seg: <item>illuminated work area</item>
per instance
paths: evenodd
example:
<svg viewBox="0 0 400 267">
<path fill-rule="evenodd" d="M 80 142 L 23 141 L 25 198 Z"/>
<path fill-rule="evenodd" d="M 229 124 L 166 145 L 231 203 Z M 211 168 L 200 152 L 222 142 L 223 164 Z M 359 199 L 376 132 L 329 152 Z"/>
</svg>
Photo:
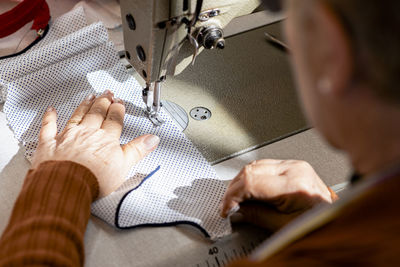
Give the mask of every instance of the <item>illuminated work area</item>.
<svg viewBox="0 0 400 267">
<path fill-rule="evenodd" d="M 395 206 L 400 178 L 400 95 L 396 87 L 400 70 L 399 41 L 395 33 L 400 25 L 396 17 L 400 8 L 398 2 L 326 0 L 245 0 L 170 0 L 156 1 L 134 0 L 57 1 L 53 0 L 25 0 L 0 3 L 0 195 L 0 266 L 46 265 L 91 266 L 187 266 L 368 265 L 397 264 L 400 219 Z"/>
</svg>

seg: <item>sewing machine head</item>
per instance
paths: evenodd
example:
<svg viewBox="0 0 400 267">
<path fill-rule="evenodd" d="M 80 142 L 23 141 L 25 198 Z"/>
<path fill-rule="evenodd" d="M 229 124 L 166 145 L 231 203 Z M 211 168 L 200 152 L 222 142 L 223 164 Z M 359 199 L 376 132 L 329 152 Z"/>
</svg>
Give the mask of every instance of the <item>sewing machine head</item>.
<svg viewBox="0 0 400 267">
<path fill-rule="evenodd" d="M 147 86 L 143 91 L 143 98 L 147 107 L 147 114 L 154 125 L 159 125 L 163 122 L 158 113 L 161 107 L 160 102 L 160 94 L 161 82 L 165 80 L 167 76 L 178 74 L 190 64 L 194 64 L 197 55 L 204 49 L 223 49 L 225 45 L 223 29 L 233 18 L 250 13 L 260 4 L 260 0 L 159 0 L 155 1 L 139 0 L 121 0 L 121 15 L 123 23 L 123 29 L 126 57 L 130 63 L 145 81 Z"/>
</svg>

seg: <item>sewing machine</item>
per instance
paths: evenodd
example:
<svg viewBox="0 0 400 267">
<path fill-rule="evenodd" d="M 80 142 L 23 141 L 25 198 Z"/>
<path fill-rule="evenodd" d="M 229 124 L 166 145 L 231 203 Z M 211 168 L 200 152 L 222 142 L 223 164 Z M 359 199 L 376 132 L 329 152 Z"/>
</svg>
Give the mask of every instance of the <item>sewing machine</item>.
<svg viewBox="0 0 400 267">
<path fill-rule="evenodd" d="M 159 114 L 161 106 L 160 98 L 161 92 L 161 85 L 167 76 L 172 76 L 178 74 L 190 64 L 194 64 L 197 56 L 203 49 L 223 49 L 225 45 L 223 28 L 234 18 L 251 12 L 260 5 L 260 0 L 224 0 L 220 1 L 186 0 L 176 1 L 172 0 L 154 1 L 124 0 L 120 1 L 126 57 L 147 85 L 143 90 L 143 99 L 147 107 L 146 113 L 150 120 L 157 126 L 161 125 L 163 121 Z"/>
<path fill-rule="evenodd" d="M 147 116 L 158 127 L 163 121 L 159 115 L 160 107 L 170 115 L 207 159 L 210 163 L 217 163 L 241 151 L 245 151 L 259 146 L 305 127 L 306 124 L 297 105 L 286 54 L 267 43 L 264 33 L 266 29 L 275 35 L 280 36 L 280 27 L 277 23 L 269 28 L 262 28 L 280 21 L 285 17 L 279 10 L 279 1 L 270 0 L 261 5 L 259 0 L 240 1 L 236 0 L 204 1 L 194 1 L 142 1 L 120 0 L 124 42 L 123 54 L 132 69 L 132 74 L 143 86 L 143 99 L 146 105 Z M 265 118 L 258 114 L 268 114 L 269 123 L 265 125 Z M 290 119 L 285 118 L 288 108 L 292 115 Z"/>
</svg>

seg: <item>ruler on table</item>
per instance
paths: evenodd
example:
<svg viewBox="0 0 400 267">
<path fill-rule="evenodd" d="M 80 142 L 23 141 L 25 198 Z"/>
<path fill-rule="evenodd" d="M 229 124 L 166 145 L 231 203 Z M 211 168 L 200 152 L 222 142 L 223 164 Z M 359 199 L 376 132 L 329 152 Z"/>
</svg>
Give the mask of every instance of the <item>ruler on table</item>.
<svg viewBox="0 0 400 267">
<path fill-rule="evenodd" d="M 197 248 L 195 252 L 190 255 L 186 255 L 187 261 L 181 261 L 177 266 L 211 267 L 219 267 L 226 266 L 232 261 L 249 256 L 251 252 L 267 238 L 271 235 L 269 232 L 263 229 L 253 226 L 244 224 L 237 226 L 233 234 L 214 243 L 209 243 Z"/>
<path fill-rule="evenodd" d="M 209 247 L 207 254 L 204 260 L 194 264 L 193 266 L 200 267 L 218 267 L 227 266 L 227 264 L 235 260 L 245 257 L 249 256 L 249 254 L 265 239 L 261 239 L 256 241 L 251 241 L 241 244 L 235 244 L 231 246 L 220 246 L 216 245 Z"/>
</svg>

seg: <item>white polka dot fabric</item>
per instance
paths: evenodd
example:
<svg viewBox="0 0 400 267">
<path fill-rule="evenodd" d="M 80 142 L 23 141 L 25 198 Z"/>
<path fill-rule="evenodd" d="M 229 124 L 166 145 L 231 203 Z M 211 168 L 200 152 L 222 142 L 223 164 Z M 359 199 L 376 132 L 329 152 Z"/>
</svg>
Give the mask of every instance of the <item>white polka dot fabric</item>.
<svg viewBox="0 0 400 267">
<path fill-rule="evenodd" d="M 101 23 L 86 25 L 83 9 L 77 9 L 63 16 L 53 23 L 46 37 L 25 54 L 0 62 L 0 82 L 4 89 L 3 95 L 6 99 L 4 110 L 17 139 L 23 143 L 29 160 L 37 145 L 41 119 L 48 106 L 54 106 L 59 114 L 58 123 L 59 131 L 63 128 L 73 111 L 86 96 L 91 93 L 100 94 L 108 88 L 126 103 L 125 124 L 120 143 L 124 144 L 141 135 L 151 133 L 159 136 L 161 140 L 158 148 L 131 170 L 126 182 L 116 192 L 105 198 L 96 201 L 92 206 L 92 213 L 118 228 L 131 228 L 141 226 L 158 226 L 185 223 L 195 226 L 213 240 L 231 233 L 229 220 L 222 219 L 219 215 L 218 207 L 226 189 L 223 181 L 219 180 L 211 166 L 166 114 L 162 111 L 162 116 L 167 122 L 160 127 L 156 127 L 145 117 L 140 84 L 125 71 L 112 44 L 108 42 L 107 31 Z M 143 177 L 147 178 L 137 186 Z"/>
<path fill-rule="evenodd" d="M 11 81 L 30 72 L 40 68 L 40 65 L 36 66 L 34 64 L 26 64 L 26 60 L 30 60 L 35 59 L 35 55 L 39 55 L 44 53 L 34 53 L 42 47 L 45 50 L 57 44 L 59 48 L 62 47 L 65 40 L 64 37 L 67 37 L 67 43 L 71 44 L 71 38 L 77 38 L 75 32 L 87 26 L 85 15 L 82 6 L 66 14 L 55 21 L 50 23 L 51 29 L 47 34 L 45 38 L 35 45 L 35 46 L 22 56 L 7 58 L 0 61 L 0 103 L 5 101 L 7 90 L 6 86 L 7 82 Z M 50 55 L 53 61 L 60 61 L 68 57 L 68 55 L 60 53 L 54 54 L 54 53 Z M 31 57 L 28 56 L 33 53 Z M 95 43 L 92 39 L 92 43 Z M 45 66 L 42 63 L 41 66 Z"/>
</svg>

